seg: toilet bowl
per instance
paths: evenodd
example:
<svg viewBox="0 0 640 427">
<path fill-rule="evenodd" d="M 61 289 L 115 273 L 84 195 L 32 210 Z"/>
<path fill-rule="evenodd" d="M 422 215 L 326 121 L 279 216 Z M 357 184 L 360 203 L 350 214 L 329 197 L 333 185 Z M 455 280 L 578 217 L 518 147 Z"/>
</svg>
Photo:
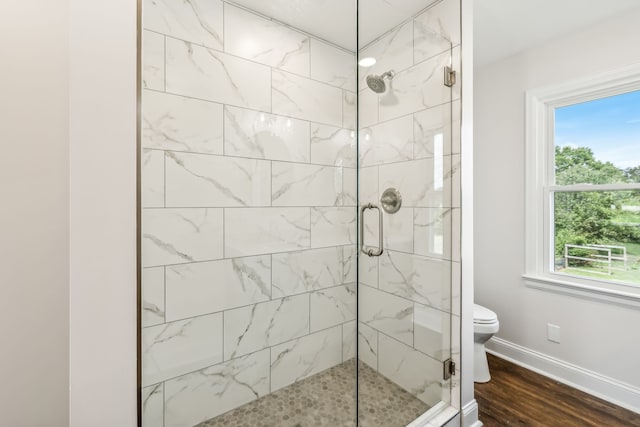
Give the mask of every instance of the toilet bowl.
<svg viewBox="0 0 640 427">
<path fill-rule="evenodd" d="M 474 382 L 483 383 L 487 382 L 491 379 L 486 355 L 485 344 L 499 329 L 499 322 L 496 314 L 487 308 L 474 303 Z"/>
</svg>

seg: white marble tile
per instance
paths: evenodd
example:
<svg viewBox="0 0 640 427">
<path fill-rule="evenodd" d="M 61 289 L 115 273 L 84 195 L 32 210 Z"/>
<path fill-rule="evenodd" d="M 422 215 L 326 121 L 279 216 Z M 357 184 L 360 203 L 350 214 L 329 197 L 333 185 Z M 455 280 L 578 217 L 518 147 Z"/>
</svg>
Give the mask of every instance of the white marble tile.
<svg viewBox="0 0 640 427">
<path fill-rule="evenodd" d="M 271 202 L 272 206 L 336 206 L 341 204 L 342 184 L 342 168 L 326 166 L 322 166 L 284 162 L 272 162 L 272 183 Z"/>
<path fill-rule="evenodd" d="M 402 117 L 367 128 L 361 130 L 359 143 L 360 165 L 364 167 L 382 164 L 412 160 L 414 145 L 413 140 L 412 115 Z"/>
<path fill-rule="evenodd" d="M 271 200 L 270 177 L 271 171 L 270 162 L 262 160 L 188 153 L 166 152 L 166 206 L 171 207 L 227 207 L 250 206 L 269 206 Z"/>
<path fill-rule="evenodd" d="M 225 52 L 304 76 L 309 76 L 309 36 L 293 30 L 275 21 L 266 19 L 248 11 L 238 8 L 226 3 L 224 8 L 225 12 L 224 23 Z"/>
<path fill-rule="evenodd" d="M 461 207 L 461 158 L 459 154 L 455 154 L 450 157 L 450 170 L 449 175 L 451 178 L 451 203 L 453 207 Z"/>
<path fill-rule="evenodd" d="M 142 245 L 143 263 L 144 267 L 220 259 L 223 254 L 223 218 L 222 209 L 184 208 L 186 209 L 143 209 Z"/>
<path fill-rule="evenodd" d="M 451 313 L 457 316 L 460 316 L 461 305 L 460 295 L 461 297 L 461 266 L 459 262 L 452 262 L 452 270 L 451 293 Z"/>
<path fill-rule="evenodd" d="M 356 281 L 357 255 L 357 248 L 355 244 L 351 245 L 345 246 L 342 247 L 342 271 L 343 283 L 350 283 Z"/>
<path fill-rule="evenodd" d="M 309 249 L 311 240 L 310 223 L 310 208 L 240 208 L 238 209 L 228 209 L 225 216 L 225 257 L 234 257 Z"/>
<path fill-rule="evenodd" d="M 441 389 L 440 380 L 442 376 L 442 363 L 431 358 L 392 338 L 379 333 L 379 353 L 378 364 L 380 373 L 419 399 L 431 406 L 437 404 L 441 399 Z"/>
<path fill-rule="evenodd" d="M 310 142 L 310 126 L 309 122 L 247 109 L 225 106 L 224 113 L 225 139 L 224 145 L 225 155 L 234 156 L 300 162 L 309 162 Z"/>
<path fill-rule="evenodd" d="M 142 71 L 143 88 L 163 91 L 165 88 L 165 39 L 163 35 L 148 31 L 143 31 L 142 50 L 142 59 L 143 73 Z"/>
<path fill-rule="evenodd" d="M 374 329 L 368 326 L 364 322 L 359 322 L 358 327 L 358 358 L 372 368 L 377 371 L 378 367 L 378 332 Z"/>
<path fill-rule="evenodd" d="M 160 324 L 165 322 L 165 278 L 164 267 L 156 267 L 154 268 L 146 268 L 142 270 L 142 308 L 143 312 L 142 321 L 144 327 Z"/>
<path fill-rule="evenodd" d="M 461 63 L 461 50 L 460 46 L 458 46 L 453 48 L 450 54 L 447 54 L 449 59 L 448 61 L 453 68 L 457 73 L 458 78 L 457 78 L 456 82 L 451 89 L 451 98 L 453 101 L 460 100 L 461 90 L 461 81 L 460 77 Z"/>
<path fill-rule="evenodd" d="M 272 70 L 272 101 L 273 113 L 336 126 L 342 126 L 342 91 L 335 87 L 289 73 L 276 70 Z"/>
<path fill-rule="evenodd" d="M 380 120 L 384 121 L 416 112 L 448 102 L 452 100 L 452 89 L 443 84 L 443 67 L 450 64 L 450 53 L 445 53 L 420 63 L 402 72 L 396 74 L 386 93 L 380 96 L 379 116 Z"/>
<path fill-rule="evenodd" d="M 460 0 L 444 0 L 436 4 L 414 19 L 414 61 L 417 63 L 434 56 L 455 46 L 460 43 Z"/>
<path fill-rule="evenodd" d="M 324 330 L 271 348 L 271 388 L 272 392 L 341 363 L 342 357 L 342 325 L 333 328 Z"/>
<path fill-rule="evenodd" d="M 342 362 L 355 358 L 356 354 L 357 331 L 356 324 L 356 320 L 347 322 L 342 325 Z"/>
<path fill-rule="evenodd" d="M 379 269 L 378 266 L 379 257 L 370 257 L 364 254 L 361 254 L 359 260 L 359 281 L 371 287 L 377 288 L 378 286 Z"/>
<path fill-rule="evenodd" d="M 222 314 L 218 313 L 145 328 L 142 332 L 142 345 L 143 385 L 150 385 L 218 363 L 222 361 Z"/>
<path fill-rule="evenodd" d="M 355 320 L 356 314 L 356 288 L 355 283 L 348 284 L 324 289 L 310 293 L 310 331 L 314 332 L 328 328 L 348 321 Z"/>
<path fill-rule="evenodd" d="M 342 176 L 343 180 L 342 184 L 341 205 L 344 206 L 349 206 L 353 207 L 357 206 L 357 192 L 358 188 L 357 175 L 357 169 L 353 168 L 342 168 Z"/>
<path fill-rule="evenodd" d="M 147 148 L 177 151 L 184 151 L 211 154 L 223 154 L 223 135 L 222 118 L 223 108 L 221 104 L 170 94 L 145 90 L 143 94 L 142 107 L 142 146 Z"/>
<path fill-rule="evenodd" d="M 356 209 L 353 207 L 335 207 L 331 208 L 323 207 L 315 207 L 311 209 L 311 247 L 316 248 L 322 247 L 347 245 L 356 242 Z"/>
<path fill-rule="evenodd" d="M 384 230 L 383 234 L 384 248 L 389 250 L 393 250 L 407 252 L 412 252 L 414 247 L 414 229 L 413 218 L 414 214 L 412 208 L 401 208 L 398 212 L 391 214 L 383 213 L 383 220 Z"/>
<path fill-rule="evenodd" d="M 359 319 L 369 326 L 410 345 L 413 345 L 413 303 L 405 299 L 390 294 L 361 284 L 359 296 Z"/>
<path fill-rule="evenodd" d="M 457 154 L 461 152 L 461 103 L 459 99 L 452 101 L 451 115 L 452 113 L 451 127 L 452 125 L 451 151 L 453 154 Z"/>
<path fill-rule="evenodd" d="M 420 304 L 414 304 L 414 347 L 418 350 L 437 360 L 443 361 L 450 357 L 451 351 L 451 314 Z"/>
<path fill-rule="evenodd" d="M 143 6 L 144 10 L 143 21 L 144 28 L 148 29 L 177 38 L 220 50 L 222 49 L 223 8 L 221 0 L 144 0 Z"/>
<path fill-rule="evenodd" d="M 311 65 L 310 74 L 311 78 L 351 91 L 356 91 L 356 62 L 353 54 L 312 38 L 311 41 Z"/>
<path fill-rule="evenodd" d="M 338 247 L 326 248 L 276 254 L 272 255 L 273 270 L 272 274 L 273 298 L 278 298 L 302 293 L 338 285 L 344 282 L 342 275 L 342 249 Z"/>
<path fill-rule="evenodd" d="M 356 144 L 355 131 L 343 128 L 311 123 L 311 163 L 356 168 Z"/>
<path fill-rule="evenodd" d="M 452 103 L 447 103 L 415 113 L 413 117 L 415 144 L 414 154 L 416 159 L 442 156 L 451 154 L 452 135 L 451 132 L 451 123 Z"/>
<path fill-rule="evenodd" d="M 379 177 L 379 198 L 383 190 L 390 187 L 398 189 L 403 197 L 403 207 L 451 207 L 451 177 L 450 173 L 451 155 L 385 165 L 380 166 Z"/>
<path fill-rule="evenodd" d="M 416 254 L 431 257 L 446 259 L 451 259 L 451 208 L 414 208 L 414 215 L 413 225 L 414 235 L 414 247 L 413 252 Z"/>
<path fill-rule="evenodd" d="M 165 387 L 165 422 L 164 427 L 190 427 L 212 418 L 268 394 L 269 390 L 269 349 L 255 353 L 210 367 L 166 382 Z"/>
<path fill-rule="evenodd" d="M 379 288 L 388 292 L 416 302 L 447 310 L 450 304 L 451 265 L 449 261 L 435 259 L 399 252 L 385 251 L 379 262 L 380 273 L 379 280 Z"/>
<path fill-rule="evenodd" d="M 452 223 L 451 246 L 451 259 L 454 261 L 459 262 L 461 258 L 461 215 L 460 208 L 456 208 L 452 210 Z"/>
<path fill-rule="evenodd" d="M 143 150 L 141 162 L 142 176 L 142 207 L 164 207 L 164 152 L 157 150 Z"/>
<path fill-rule="evenodd" d="M 374 125 L 379 122 L 379 114 L 378 95 L 369 89 L 362 89 L 358 95 L 358 124 L 360 129 Z"/>
<path fill-rule="evenodd" d="M 224 350 L 225 360 L 231 359 L 262 349 L 269 347 L 300 337 L 309 333 L 309 294 L 302 294 L 226 311 L 224 313 Z"/>
<path fill-rule="evenodd" d="M 413 22 L 408 22 L 360 51 L 359 58 L 372 57 L 376 59 L 376 64 L 371 67 L 360 67 L 359 72 L 360 80 L 359 89 L 366 89 L 366 76 L 370 74 L 380 75 L 387 71 L 392 70 L 399 72 L 409 67 L 413 64 Z"/>
<path fill-rule="evenodd" d="M 173 93 L 222 103 L 264 111 L 269 111 L 271 107 L 271 95 L 270 68 L 264 65 L 253 62 L 176 39 L 166 38 L 166 91 Z"/>
<path fill-rule="evenodd" d="M 379 203 L 380 194 L 378 185 L 379 177 L 379 167 L 363 167 L 359 169 L 359 184 L 360 204 L 374 203 L 375 204 Z"/>
<path fill-rule="evenodd" d="M 156 427 L 164 425 L 164 383 L 160 383 L 152 386 L 146 387 L 142 391 L 142 427 Z"/>
<path fill-rule="evenodd" d="M 344 90 L 342 95 L 343 103 L 342 107 L 343 119 L 342 125 L 343 127 L 351 130 L 355 130 L 357 125 L 357 109 L 356 104 L 357 100 L 356 93 Z"/>
<path fill-rule="evenodd" d="M 265 256 L 228 259 L 208 262 L 192 263 L 166 267 L 166 315 L 168 321 L 176 320 L 238 307 L 269 300 L 271 296 L 271 279 L 270 256 Z"/>
</svg>

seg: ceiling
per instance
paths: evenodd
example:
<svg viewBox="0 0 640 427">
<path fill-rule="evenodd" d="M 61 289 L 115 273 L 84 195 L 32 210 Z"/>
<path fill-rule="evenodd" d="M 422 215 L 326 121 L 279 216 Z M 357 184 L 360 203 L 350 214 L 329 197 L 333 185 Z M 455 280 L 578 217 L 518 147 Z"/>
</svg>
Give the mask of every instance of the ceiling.
<svg viewBox="0 0 640 427">
<path fill-rule="evenodd" d="M 481 66 L 512 55 L 519 52 L 586 27 L 627 10 L 640 7 L 640 0 L 474 0 L 474 66 Z"/>
<path fill-rule="evenodd" d="M 356 0 L 233 0 L 233 2 L 331 42 L 352 52 L 356 52 Z M 364 47 L 373 40 L 428 6 L 436 0 L 359 0 L 359 8 L 358 12 L 359 22 L 358 30 L 360 46 Z"/>
</svg>

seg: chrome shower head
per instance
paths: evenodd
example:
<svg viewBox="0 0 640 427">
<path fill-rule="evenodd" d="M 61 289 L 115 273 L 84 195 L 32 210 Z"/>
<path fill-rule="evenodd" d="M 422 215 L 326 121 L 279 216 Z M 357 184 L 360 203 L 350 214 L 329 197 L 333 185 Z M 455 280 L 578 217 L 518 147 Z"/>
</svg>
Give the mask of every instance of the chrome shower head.
<svg viewBox="0 0 640 427">
<path fill-rule="evenodd" d="M 384 80 L 387 77 L 390 81 L 395 76 L 395 72 L 392 70 L 386 72 L 379 76 L 377 75 L 368 75 L 366 79 L 367 84 L 370 89 L 377 93 L 383 93 L 386 89 L 386 84 Z"/>
</svg>

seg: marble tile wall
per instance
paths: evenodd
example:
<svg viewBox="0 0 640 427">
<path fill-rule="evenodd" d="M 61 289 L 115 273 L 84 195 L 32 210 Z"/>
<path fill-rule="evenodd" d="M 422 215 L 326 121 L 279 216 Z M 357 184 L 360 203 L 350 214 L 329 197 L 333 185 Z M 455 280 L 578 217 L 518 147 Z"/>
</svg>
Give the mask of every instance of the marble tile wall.
<svg viewBox="0 0 640 427">
<path fill-rule="evenodd" d="M 143 215 L 143 425 L 151 427 L 189 427 L 354 357 L 356 340 L 356 143 L 355 139 L 356 93 L 355 55 L 295 30 L 221 0 L 144 0 L 142 131 Z"/>
<path fill-rule="evenodd" d="M 399 189 L 403 199 L 402 208 L 395 214 L 384 214 L 384 254 L 376 259 L 361 255 L 359 269 L 359 312 L 358 338 L 360 360 L 432 406 L 442 400 L 459 405 L 457 385 L 456 376 L 452 381 L 442 381 L 442 362 L 450 357 L 459 362 L 460 228 L 460 98 L 459 83 L 451 89 L 443 85 L 443 67 L 450 64 L 460 73 L 460 0 L 441 0 L 408 22 L 382 36 L 359 52 L 361 57 L 374 57 L 378 61 L 372 68 L 359 67 L 359 112 L 360 203 L 379 203 L 382 192 L 389 187 Z M 396 73 L 386 93 L 378 95 L 366 87 L 367 74 L 381 74 L 392 69 Z M 366 244 L 378 245 L 376 216 L 367 214 L 364 219 Z"/>
</svg>

